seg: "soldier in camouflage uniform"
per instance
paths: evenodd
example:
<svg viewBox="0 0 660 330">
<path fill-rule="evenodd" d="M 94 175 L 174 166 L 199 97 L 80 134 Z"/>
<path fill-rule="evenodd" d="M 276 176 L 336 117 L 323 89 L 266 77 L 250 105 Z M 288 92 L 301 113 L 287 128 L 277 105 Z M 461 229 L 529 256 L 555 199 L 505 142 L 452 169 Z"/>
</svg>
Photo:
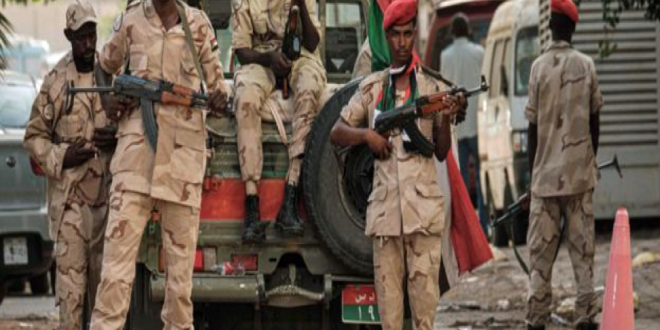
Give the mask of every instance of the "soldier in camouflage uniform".
<svg viewBox="0 0 660 330">
<path fill-rule="evenodd" d="M 123 328 L 129 306 L 132 285 L 135 274 L 135 262 L 144 229 L 154 209 L 159 213 L 166 272 L 166 296 L 161 316 L 166 330 L 192 329 L 193 318 L 191 296 L 193 267 L 198 234 L 202 185 L 206 161 L 206 145 L 205 112 L 201 109 L 155 103 L 154 110 L 159 129 L 156 149 L 152 150 L 145 135 L 142 114 L 139 110 L 124 111 L 111 105 L 116 97 L 107 95 L 103 99 L 108 116 L 118 120 L 118 145 L 110 166 L 113 177 L 110 193 L 110 212 L 105 238 L 104 269 L 92 318 L 91 330 L 118 330 Z M 108 86 L 109 76 L 124 68 L 137 77 L 155 80 L 164 80 L 195 90 L 208 88 L 211 113 L 224 111 L 226 104 L 226 92 L 216 39 L 210 21 L 202 11 L 175 0 L 143 0 L 132 2 L 115 24 L 113 34 L 100 55 L 98 75 Z M 191 49 L 185 35 L 184 22 L 188 22 L 193 44 Z M 201 73 L 195 68 L 198 60 Z M 199 55 L 194 57 L 192 49 Z"/>
<path fill-rule="evenodd" d="M 530 220 L 528 243 L 530 250 L 530 283 L 526 317 L 529 329 L 544 329 L 549 320 L 549 308 L 552 301 L 551 278 L 555 254 L 560 243 L 560 217 L 564 218 L 564 230 L 577 284 L 577 296 L 575 312 L 576 330 L 594 330 L 598 328 L 593 320 L 597 312 L 596 299 L 593 288 L 594 220 L 592 197 L 597 178 L 596 152 L 598 148 L 599 112 L 603 104 L 592 59 L 573 49 L 570 43 L 578 18 L 577 8 L 570 0 L 553 0 L 550 24 L 554 40 L 549 50 L 538 58 L 533 64 L 529 84 L 529 99 L 525 114 L 529 122 L 529 154 L 532 173 Z"/>
<path fill-rule="evenodd" d="M 289 147 L 289 167 L 285 191 L 284 202 L 276 218 L 276 227 L 286 234 L 301 235 L 303 231 L 302 223 L 297 213 L 296 202 L 297 187 L 300 174 L 305 142 L 313 121 L 319 109 L 319 99 L 326 84 L 326 75 L 318 50 L 320 25 L 316 17 L 315 0 L 233 0 L 233 47 L 241 66 L 235 75 L 236 97 L 235 109 L 238 128 L 238 146 L 242 178 L 246 185 L 245 218 L 243 238 L 245 242 L 261 242 L 265 239 L 264 224 L 260 223 L 258 189 L 263 163 L 261 136 L 261 118 L 259 114 L 265 102 L 276 89 L 276 79 L 289 79 L 295 109 L 292 121 L 293 135 Z M 281 52 L 282 44 L 290 9 L 294 5 L 299 6 L 302 25 L 302 51 L 299 59 L 292 61 Z"/>
<path fill-rule="evenodd" d="M 436 74 L 422 67 L 417 56 L 412 54 L 417 32 L 415 21 L 417 4 L 416 0 L 397 0 L 388 6 L 383 24 L 389 44 L 392 61 L 392 68 L 369 75 L 361 83 L 356 93 L 342 112 L 331 133 L 331 143 L 344 146 L 365 143 L 379 158 L 375 163 L 373 190 L 369 198 L 365 232 L 373 241 L 374 278 L 383 330 L 403 329 L 403 305 L 406 283 L 411 306 L 414 329 L 429 330 L 433 329 L 436 308 L 440 297 L 439 279 L 442 237 L 444 226 L 444 207 L 442 190 L 439 184 L 433 157 L 426 157 L 410 146 L 406 136 L 398 129 L 391 132 L 388 140 L 372 130 L 374 119 L 380 111 L 384 111 L 413 102 L 415 98 L 449 89 Z M 445 109 L 436 117 L 418 119 L 418 127 L 424 136 L 435 143 L 435 157 L 443 162 L 451 145 L 451 119 L 465 101 L 463 97 L 447 96 L 444 101 Z"/>
<path fill-rule="evenodd" d="M 93 73 L 96 57 L 96 14 L 93 7 L 85 0 L 78 0 L 67 8 L 65 35 L 72 45 L 72 49 L 54 68 L 47 76 L 34 103 L 30 119 L 27 125 L 24 146 L 44 171 L 48 179 L 48 191 L 50 236 L 56 243 L 56 259 L 57 303 L 60 308 L 60 330 L 81 330 L 83 306 L 86 291 L 90 302 L 94 302 L 96 289 L 99 282 L 103 249 L 103 238 L 108 208 L 108 190 L 110 182 L 109 164 L 116 142 L 114 135 L 116 131 L 107 120 L 98 95 L 88 94 L 67 95 L 68 84 L 78 87 L 92 87 L 96 84 Z"/>
</svg>

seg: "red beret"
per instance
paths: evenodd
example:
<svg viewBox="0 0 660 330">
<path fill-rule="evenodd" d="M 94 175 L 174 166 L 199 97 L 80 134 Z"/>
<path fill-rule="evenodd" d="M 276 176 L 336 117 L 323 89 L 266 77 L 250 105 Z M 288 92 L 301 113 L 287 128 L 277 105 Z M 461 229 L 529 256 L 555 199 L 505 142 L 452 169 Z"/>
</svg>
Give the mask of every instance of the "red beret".
<svg viewBox="0 0 660 330">
<path fill-rule="evenodd" d="M 384 14 L 383 27 L 384 30 L 388 30 L 391 26 L 396 25 L 400 25 L 405 24 L 416 18 L 417 12 L 417 0 L 395 0 L 389 5 Z"/>
<path fill-rule="evenodd" d="M 576 6 L 572 0 L 551 0 L 551 11 L 557 13 L 565 15 L 570 18 L 573 22 L 577 24 L 579 20 L 578 10 Z"/>
</svg>

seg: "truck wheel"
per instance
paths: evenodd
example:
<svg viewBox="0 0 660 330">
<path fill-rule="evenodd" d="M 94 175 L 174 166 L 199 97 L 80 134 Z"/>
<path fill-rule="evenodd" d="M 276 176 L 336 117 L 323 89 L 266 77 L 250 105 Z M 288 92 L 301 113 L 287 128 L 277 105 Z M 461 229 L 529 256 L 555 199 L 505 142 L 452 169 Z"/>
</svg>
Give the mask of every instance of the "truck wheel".
<svg viewBox="0 0 660 330">
<path fill-rule="evenodd" d="M 45 271 L 45 272 L 35 277 L 29 279 L 31 291 L 33 295 L 44 295 L 48 293 L 50 289 L 50 283 L 48 273 L 49 275 L 49 271 Z"/>
<path fill-rule="evenodd" d="M 7 291 L 13 294 L 21 294 L 25 292 L 26 286 L 26 282 L 24 278 L 19 278 L 21 279 L 16 279 L 10 282 L 9 286 Z"/>
<path fill-rule="evenodd" d="M 1 281 L 0 282 L 0 304 L 1 304 L 6 294 L 6 283 Z"/>
<path fill-rule="evenodd" d="M 360 80 L 354 80 L 335 93 L 327 102 L 314 122 L 306 145 L 302 181 L 306 211 L 318 235 L 332 253 L 336 257 L 349 268 L 362 275 L 370 276 L 373 272 L 371 240 L 364 234 L 365 224 L 365 211 L 373 177 L 373 157 L 367 148 L 357 146 L 341 156 L 344 165 L 340 167 L 340 160 L 335 148 L 328 140 L 332 127 L 338 119 L 341 111 L 356 91 Z"/>
<path fill-rule="evenodd" d="M 508 237 L 506 228 L 502 225 L 496 227 L 491 227 L 491 244 L 497 247 L 503 247 L 508 245 Z M 486 195 L 487 199 L 485 204 L 487 209 L 488 215 L 491 219 L 496 219 L 502 213 L 497 211 L 492 197 L 491 186 L 487 175 L 485 180 L 486 186 Z"/>
</svg>

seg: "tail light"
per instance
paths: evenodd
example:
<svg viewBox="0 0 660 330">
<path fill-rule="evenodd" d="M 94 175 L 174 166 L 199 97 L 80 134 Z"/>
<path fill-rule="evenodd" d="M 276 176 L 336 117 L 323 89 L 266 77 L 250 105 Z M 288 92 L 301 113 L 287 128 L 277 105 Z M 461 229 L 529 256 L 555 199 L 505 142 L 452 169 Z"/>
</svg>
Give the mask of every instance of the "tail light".
<svg viewBox="0 0 660 330">
<path fill-rule="evenodd" d="M 258 269 L 258 256 L 253 254 L 249 254 L 251 255 L 232 255 L 232 262 L 235 264 L 242 264 L 244 268 L 245 271 L 257 271 Z"/>
<path fill-rule="evenodd" d="M 45 173 L 42 168 L 34 159 L 35 158 L 30 157 L 30 163 L 32 171 L 36 176 L 45 176 Z"/>
<path fill-rule="evenodd" d="M 195 256 L 193 270 L 196 272 L 204 270 L 204 254 L 201 248 L 197 248 L 195 252 Z M 164 273 L 166 269 L 166 257 L 165 252 L 163 247 L 161 246 L 159 250 L 159 259 L 158 266 L 159 272 Z"/>
</svg>

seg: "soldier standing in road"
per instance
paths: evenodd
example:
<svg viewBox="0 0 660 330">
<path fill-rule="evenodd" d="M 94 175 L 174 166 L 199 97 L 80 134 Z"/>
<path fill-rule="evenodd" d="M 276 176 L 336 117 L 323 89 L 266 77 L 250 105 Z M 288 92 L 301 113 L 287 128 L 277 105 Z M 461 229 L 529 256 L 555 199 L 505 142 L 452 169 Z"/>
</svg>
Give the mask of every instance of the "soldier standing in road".
<svg viewBox="0 0 660 330">
<path fill-rule="evenodd" d="M 549 320 L 552 297 L 551 284 L 552 269 L 561 236 L 566 238 L 577 284 L 577 299 L 575 304 L 576 330 L 595 330 L 599 327 L 593 322 L 597 312 L 596 297 L 593 288 L 594 236 L 594 218 L 592 197 L 597 178 L 596 156 L 598 148 L 599 124 L 599 112 L 603 104 L 593 60 L 571 47 L 571 39 L 579 18 L 577 8 L 571 0 L 552 0 L 550 26 L 553 42 L 548 51 L 542 55 L 533 63 L 529 84 L 529 99 L 525 113 L 529 123 L 529 164 L 533 164 L 528 242 L 530 250 L 530 281 L 526 318 L 528 329 L 543 330 Z M 560 220 L 563 216 L 564 222 L 562 235 L 560 228 Z"/>
<path fill-rule="evenodd" d="M 164 329 L 192 329 L 193 318 L 191 297 L 193 265 L 198 235 L 202 185 L 206 160 L 206 145 L 205 112 L 199 109 L 173 105 L 153 104 L 159 130 L 156 147 L 154 151 L 146 138 L 141 110 L 122 111 L 112 104 L 122 103 L 115 96 L 103 95 L 102 100 L 108 116 L 118 121 L 118 145 L 110 167 L 113 177 L 110 193 L 110 211 L 106 235 L 103 272 L 90 328 L 94 330 L 118 330 L 123 328 L 131 297 L 131 289 L 135 273 L 135 261 L 144 229 L 154 209 L 159 213 L 166 267 L 166 293 L 162 314 Z M 110 85 L 110 74 L 117 74 L 123 67 L 137 77 L 154 80 L 164 80 L 195 90 L 209 93 L 209 108 L 214 113 L 224 111 L 226 104 L 226 88 L 213 27 L 204 13 L 179 1 L 171 0 L 144 0 L 132 2 L 115 23 L 113 35 L 100 54 L 98 76 L 103 85 Z"/>
<path fill-rule="evenodd" d="M 110 181 L 109 162 L 116 145 L 116 128 L 110 125 L 102 108 L 99 95 L 89 94 L 67 95 L 67 86 L 72 85 L 79 87 L 94 87 L 96 83 L 93 72 L 96 63 L 97 21 L 95 10 L 87 0 L 77 0 L 68 7 L 66 14 L 66 27 L 64 33 L 72 48 L 47 76 L 34 103 L 30 119 L 27 125 L 24 146 L 44 171 L 48 179 L 49 223 L 50 235 L 56 244 L 56 301 L 60 308 L 60 330 L 80 330 L 82 325 L 83 306 L 86 292 L 88 300 L 93 303 L 101 272 L 101 263 L 103 251 L 103 238 L 108 211 L 108 192 Z"/>
<path fill-rule="evenodd" d="M 390 133 L 389 140 L 373 131 L 373 122 L 378 113 L 406 104 L 411 104 L 418 97 L 449 89 L 446 85 L 427 70 L 422 68 L 419 59 L 413 50 L 417 33 L 416 28 L 417 0 L 398 0 L 390 4 L 385 13 L 383 25 L 389 46 L 392 62 L 390 68 L 366 77 L 349 103 L 342 111 L 340 120 L 336 123 L 331 134 L 332 143 L 343 146 L 365 143 L 379 158 L 375 163 L 374 181 L 367 211 L 366 235 L 372 237 L 374 256 L 374 277 L 383 330 L 401 329 L 403 324 L 404 282 L 407 286 L 415 329 L 433 329 L 436 308 L 440 297 L 439 280 L 442 232 L 444 227 L 443 194 L 438 182 L 434 159 L 421 154 L 398 129 Z M 463 97 L 446 96 L 444 100 L 445 108 L 438 117 L 418 119 L 418 126 L 423 135 L 435 143 L 434 155 L 439 161 L 444 160 L 451 146 L 451 122 L 460 107 L 466 103 Z"/>
<path fill-rule="evenodd" d="M 303 235 L 303 226 L 296 209 L 297 191 L 306 139 L 319 108 L 319 99 L 326 84 L 326 75 L 318 50 L 320 25 L 316 17 L 315 0 L 233 0 L 233 47 L 241 66 L 235 75 L 236 95 L 235 109 L 238 128 L 237 138 L 242 178 L 246 185 L 245 216 L 243 241 L 258 243 L 265 240 L 264 225 L 260 221 L 258 189 L 263 163 L 261 120 L 260 113 L 264 104 L 276 87 L 276 79 L 289 79 L 294 104 L 293 133 L 289 148 L 289 165 L 283 203 L 276 219 L 276 228 L 286 234 Z M 302 48 L 300 57 L 294 61 L 282 53 L 282 45 L 290 9 L 294 5 L 299 7 L 302 29 Z"/>
</svg>

